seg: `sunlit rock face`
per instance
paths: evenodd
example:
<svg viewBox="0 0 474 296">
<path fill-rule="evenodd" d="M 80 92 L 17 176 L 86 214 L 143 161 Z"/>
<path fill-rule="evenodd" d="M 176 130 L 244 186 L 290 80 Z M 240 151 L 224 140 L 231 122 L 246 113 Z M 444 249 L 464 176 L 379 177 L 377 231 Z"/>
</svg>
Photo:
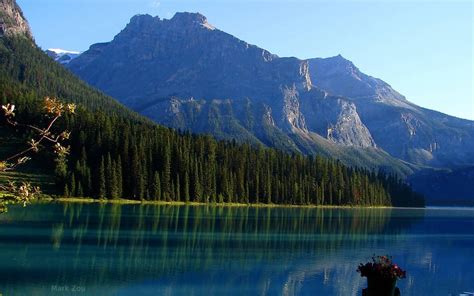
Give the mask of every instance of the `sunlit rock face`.
<svg viewBox="0 0 474 296">
<path fill-rule="evenodd" d="M 12 0 L 0 0 L 0 37 L 5 36 L 24 36 L 30 39 L 33 39 L 28 23 L 24 17 L 22 12 L 16 1 Z"/>
<path fill-rule="evenodd" d="M 346 160 L 353 165 L 353 152 L 368 154 L 368 159 L 377 159 L 376 164 L 389 167 L 406 165 L 399 161 L 374 155 L 386 153 L 413 164 L 443 167 L 474 163 L 474 123 L 416 106 L 382 80 L 364 74 L 350 61 L 341 56 L 305 60 L 279 57 L 263 49 L 245 42 L 214 27 L 200 13 L 178 13 L 170 20 L 148 15 L 138 15 L 110 42 L 92 45 L 88 50 L 66 66 L 83 79 L 133 109 L 164 125 L 198 133 L 209 133 L 221 139 L 231 139 L 270 146 L 289 151 L 308 153 L 316 152 Z"/>
</svg>

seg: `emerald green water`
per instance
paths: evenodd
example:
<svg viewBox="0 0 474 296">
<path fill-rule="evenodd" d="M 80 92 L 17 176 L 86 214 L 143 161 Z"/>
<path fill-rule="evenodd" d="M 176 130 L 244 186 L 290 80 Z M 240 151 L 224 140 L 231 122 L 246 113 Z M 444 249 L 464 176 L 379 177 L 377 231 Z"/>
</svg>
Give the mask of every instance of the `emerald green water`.
<svg viewBox="0 0 474 296">
<path fill-rule="evenodd" d="M 8 213 L 0 215 L 0 294 L 7 295 L 352 295 L 360 295 L 367 281 L 355 272 L 359 262 L 365 262 L 374 254 L 391 254 L 397 263 L 408 270 L 408 276 L 398 284 L 403 295 L 459 295 L 464 292 L 474 292 L 474 209 L 321 209 L 299 208 L 244 208 L 197 206 L 106 205 L 94 204 L 38 204 L 25 207 L 11 207 Z"/>
</svg>

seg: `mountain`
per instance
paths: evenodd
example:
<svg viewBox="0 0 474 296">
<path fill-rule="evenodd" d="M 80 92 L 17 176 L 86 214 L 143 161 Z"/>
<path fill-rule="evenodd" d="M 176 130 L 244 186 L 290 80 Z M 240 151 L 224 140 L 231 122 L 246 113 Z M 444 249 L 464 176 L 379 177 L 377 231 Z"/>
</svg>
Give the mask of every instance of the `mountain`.
<svg viewBox="0 0 474 296">
<path fill-rule="evenodd" d="M 41 124 L 42 100 L 43 96 L 56 96 L 66 102 L 73 102 L 79 105 L 74 116 L 63 116 L 55 125 L 54 134 L 68 129 L 71 133 L 69 140 L 70 152 L 65 162 L 54 160 L 54 153 L 42 148 L 40 155 L 34 155 L 30 173 L 49 172 L 43 179 L 55 189 L 47 192 L 65 196 L 122 199 L 192 202 L 224 202 L 314 205 L 338 204 L 371 205 L 424 206 L 423 197 L 412 191 L 408 185 L 391 176 L 358 168 L 350 168 L 333 159 L 318 157 L 305 157 L 299 154 L 289 154 L 271 149 L 216 140 L 209 136 L 181 133 L 156 124 L 121 105 L 113 99 L 87 85 L 48 56 L 36 45 L 29 32 L 9 27 L 8 34 L 0 36 L 0 105 L 11 103 L 15 105 L 16 118 L 22 122 Z M 11 151 L 16 151 L 28 141 L 31 134 L 26 134 L 22 127 L 5 124 L 1 115 L 0 127 L 1 159 Z M 21 11 L 15 2 L 10 2 L 16 10 L 15 15 L 22 17 Z M 5 174 L 1 173 L 0 180 L 4 180 Z M 27 22 L 23 19 L 18 24 Z"/>
<path fill-rule="evenodd" d="M 408 174 L 420 166 L 451 167 L 474 163 L 474 123 L 416 106 L 381 80 L 364 74 L 351 62 L 341 56 L 305 60 L 277 56 L 264 49 L 249 44 L 212 26 L 203 15 L 196 13 L 178 13 L 170 20 L 139 14 L 110 42 L 96 44 L 66 66 L 86 81 L 138 112 L 161 124 L 198 133 L 210 133 L 220 139 L 232 139 L 310 154 L 317 153 L 338 158 L 347 163 L 372 167 L 395 168 L 399 173 Z"/>
<path fill-rule="evenodd" d="M 340 56 L 324 59 L 310 59 L 309 63 L 311 78 L 315 85 L 333 94 L 346 97 L 356 106 L 361 119 L 365 123 L 378 146 L 396 157 L 415 164 L 439 167 L 455 167 L 474 163 L 474 122 L 461 119 L 420 107 L 408 101 L 388 84 L 381 80 L 364 74 L 351 62 Z"/>
<path fill-rule="evenodd" d="M 32 40 L 32 34 L 29 25 L 27 21 L 24 17 L 22 12 L 15 0 L 0 0 L 0 37 L 5 36 L 9 36 L 22 35 Z"/>
<path fill-rule="evenodd" d="M 419 192 L 423 192 L 425 195 L 430 197 L 430 205 L 451 206 L 474 206 L 474 195 L 472 183 L 474 185 L 474 166 L 469 166 L 453 169 L 443 169 L 433 170 L 427 169 L 409 177 L 409 181 L 412 185 L 413 189 Z"/>
<path fill-rule="evenodd" d="M 72 51 L 60 49 L 53 48 L 45 51 L 47 55 L 57 62 L 64 65 L 69 63 L 71 61 L 76 58 L 80 55 L 80 52 L 76 51 Z"/>
</svg>

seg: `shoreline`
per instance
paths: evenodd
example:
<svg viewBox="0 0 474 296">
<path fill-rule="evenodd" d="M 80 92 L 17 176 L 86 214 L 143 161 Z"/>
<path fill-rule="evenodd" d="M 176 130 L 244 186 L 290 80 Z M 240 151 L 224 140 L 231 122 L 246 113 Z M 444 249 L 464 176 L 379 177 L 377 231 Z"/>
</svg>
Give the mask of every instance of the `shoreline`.
<svg viewBox="0 0 474 296">
<path fill-rule="evenodd" d="M 393 209 L 396 207 L 386 206 L 371 206 L 331 205 L 302 205 L 280 204 L 250 203 L 223 203 L 215 202 L 217 203 L 209 202 L 210 203 L 201 202 L 168 201 L 157 201 L 121 199 L 109 200 L 102 200 L 90 198 L 64 197 L 55 198 L 49 197 L 40 199 L 35 202 L 48 202 L 71 203 L 85 203 L 90 204 L 94 203 L 105 204 L 138 205 L 150 205 L 187 206 L 205 206 L 228 207 L 242 207 L 265 208 L 306 208 L 351 209 L 365 209 L 369 208 L 376 209 Z M 408 209 L 416 209 L 414 208 L 405 208 Z"/>
</svg>

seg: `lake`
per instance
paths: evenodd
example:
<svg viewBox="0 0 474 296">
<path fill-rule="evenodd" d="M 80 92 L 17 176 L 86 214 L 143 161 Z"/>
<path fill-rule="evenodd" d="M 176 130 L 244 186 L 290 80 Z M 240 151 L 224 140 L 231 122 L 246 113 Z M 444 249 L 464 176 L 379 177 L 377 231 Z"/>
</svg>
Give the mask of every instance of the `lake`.
<svg viewBox="0 0 474 296">
<path fill-rule="evenodd" d="M 52 203 L 10 207 L 8 212 L 0 215 L 0 294 L 8 296 L 13 295 L 345 295 L 360 295 L 367 282 L 355 272 L 359 263 L 368 261 L 373 254 L 392 255 L 395 261 L 408 271 L 407 278 L 398 282 L 402 295 L 459 295 L 465 292 L 474 292 L 474 209 L 435 208 L 421 209 L 380 209 L 278 208 L 191 206 Z"/>
</svg>

